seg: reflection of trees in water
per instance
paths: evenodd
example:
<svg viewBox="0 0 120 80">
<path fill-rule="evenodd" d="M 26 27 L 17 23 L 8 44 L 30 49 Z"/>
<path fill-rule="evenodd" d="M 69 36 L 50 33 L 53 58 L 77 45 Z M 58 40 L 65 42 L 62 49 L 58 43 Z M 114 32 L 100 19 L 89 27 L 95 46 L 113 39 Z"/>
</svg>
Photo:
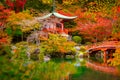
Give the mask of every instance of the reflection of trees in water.
<svg viewBox="0 0 120 80">
<path fill-rule="evenodd" d="M 102 63 L 103 61 L 103 51 L 99 50 L 95 51 L 92 51 L 90 54 L 89 60 L 90 59 L 92 61 L 98 62 Z"/>
<path fill-rule="evenodd" d="M 99 51 L 95 53 L 95 57 L 98 62 L 103 62 L 103 51 Z"/>
<path fill-rule="evenodd" d="M 100 50 L 96 50 L 98 51 L 93 51 L 89 54 L 90 56 L 90 60 L 97 62 L 98 62 L 102 63 L 104 59 L 104 52 Z M 106 58 L 107 60 L 115 58 L 113 56 L 113 54 L 115 51 L 115 49 L 107 49 L 105 53 L 106 53 Z"/>
</svg>

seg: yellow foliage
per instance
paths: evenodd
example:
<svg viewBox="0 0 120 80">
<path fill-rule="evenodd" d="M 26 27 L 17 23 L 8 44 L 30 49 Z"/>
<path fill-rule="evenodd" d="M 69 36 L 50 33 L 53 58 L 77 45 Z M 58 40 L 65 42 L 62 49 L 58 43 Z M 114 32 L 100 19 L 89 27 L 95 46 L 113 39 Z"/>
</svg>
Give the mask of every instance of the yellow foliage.
<svg viewBox="0 0 120 80">
<path fill-rule="evenodd" d="M 7 22 L 8 22 L 7 25 L 8 27 L 12 27 L 13 31 L 14 30 L 17 28 L 21 29 L 23 33 L 24 32 L 25 32 L 35 29 L 33 28 L 39 29 L 40 25 L 38 21 L 33 18 L 32 15 L 30 15 L 27 11 L 25 12 L 20 12 L 18 13 L 12 12 L 12 15 L 8 17 Z"/>
<path fill-rule="evenodd" d="M 47 4 L 51 4 L 53 0 L 42 0 L 43 3 Z"/>
<path fill-rule="evenodd" d="M 45 49 L 44 50 L 45 54 L 47 50 L 47 53 L 52 53 L 50 54 L 55 53 L 63 53 L 61 54 L 69 52 L 74 52 L 74 48 L 75 44 L 74 42 L 69 41 L 68 42 L 66 38 L 61 36 L 57 34 L 49 34 L 49 39 L 48 39 L 45 41 L 41 43 L 41 47 Z"/>
<path fill-rule="evenodd" d="M 72 4 L 78 1 L 79 0 L 63 0 L 63 4 L 68 5 Z"/>
<path fill-rule="evenodd" d="M 29 75 L 30 74 L 30 70 L 27 70 L 25 73 L 25 75 Z"/>
<path fill-rule="evenodd" d="M 16 13 L 12 12 L 12 15 L 8 17 L 7 21 L 12 23 L 10 24 L 13 25 L 11 24 L 15 25 L 16 24 L 17 25 L 19 25 L 17 24 L 21 22 L 20 21 L 28 19 L 32 19 L 33 18 L 29 13 L 25 12 Z M 14 23 L 13 24 L 13 22 L 14 22 Z"/>
<path fill-rule="evenodd" d="M 28 64 L 28 69 L 34 69 L 35 65 L 33 64 Z"/>
<path fill-rule="evenodd" d="M 114 58 L 112 59 L 111 64 L 113 66 L 120 66 L 120 48 L 117 48 L 114 54 L 113 53 Z"/>
</svg>

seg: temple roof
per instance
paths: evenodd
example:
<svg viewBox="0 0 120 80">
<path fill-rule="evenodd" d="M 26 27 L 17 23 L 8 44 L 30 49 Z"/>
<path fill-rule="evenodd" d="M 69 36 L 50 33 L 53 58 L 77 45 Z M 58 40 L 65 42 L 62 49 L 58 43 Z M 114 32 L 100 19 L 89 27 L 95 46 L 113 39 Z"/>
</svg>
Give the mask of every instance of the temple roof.
<svg viewBox="0 0 120 80">
<path fill-rule="evenodd" d="M 71 16 L 66 16 L 61 14 L 54 11 L 44 16 L 36 18 L 39 19 L 44 19 L 48 18 L 53 15 L 54 16 L 58 18 L 65 19 L 73 19 L 77 18 L 77 16 L 73 16 L 69 17 Z"/>
</svg>

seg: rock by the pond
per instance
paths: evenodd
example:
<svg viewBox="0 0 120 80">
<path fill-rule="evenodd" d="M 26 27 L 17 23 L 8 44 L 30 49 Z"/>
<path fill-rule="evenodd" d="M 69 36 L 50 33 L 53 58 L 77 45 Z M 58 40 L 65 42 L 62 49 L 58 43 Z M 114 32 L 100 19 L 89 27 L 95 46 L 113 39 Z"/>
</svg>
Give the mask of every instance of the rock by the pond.
<svg viewBox="0 0 120 80">
<path fill-rule="evenodd" d="M 44 56 L 44 62 L 46 62 L 50 61 L 50 57 L 46 56 Z"/>
<path fill-rule="evenodd" d="M 72 55 L 66 55 L 65 58 L 67 59 L 71 59 L 76 58 Z"/>
<path fill-rule="evenodd" d="M 36 48 L 38 49 L 34 49 L 36 50 L 32 53 L 35 54 L 39 54 L 40 53 L 40 49 Z"/>
<path fill-rule="evenodd" d="M 73 47 L 77 50 L 80 50 L 80 47 L 78 46 Z"/>
</svg>

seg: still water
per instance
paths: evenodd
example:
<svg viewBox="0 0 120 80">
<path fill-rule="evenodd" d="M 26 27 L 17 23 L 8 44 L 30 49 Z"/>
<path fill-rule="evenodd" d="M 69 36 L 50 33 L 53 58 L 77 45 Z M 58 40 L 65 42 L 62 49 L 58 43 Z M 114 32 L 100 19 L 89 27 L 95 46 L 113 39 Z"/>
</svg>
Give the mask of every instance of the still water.
<svg viewBox="0 0 120 80">
<path fill-rule="evenodd" d="M 86 67 L 85 64 L 87 60 L 82 58 L 83 59 L 78 58 L 74 60 L 63 59 L 65 60 L 62 59 L 61 61 L 61 59 L 53 60 L 54 61 L 57 63 L 67 62 L 73 65 L 74 65 L 74 66 L 76 70 L 77 71 L 73 74 L 70 74 L 69 76 L 69 80 L 120 80 L 120 76 L 117 76 L 103 72 L 97 71 Z"/>
</svg>

